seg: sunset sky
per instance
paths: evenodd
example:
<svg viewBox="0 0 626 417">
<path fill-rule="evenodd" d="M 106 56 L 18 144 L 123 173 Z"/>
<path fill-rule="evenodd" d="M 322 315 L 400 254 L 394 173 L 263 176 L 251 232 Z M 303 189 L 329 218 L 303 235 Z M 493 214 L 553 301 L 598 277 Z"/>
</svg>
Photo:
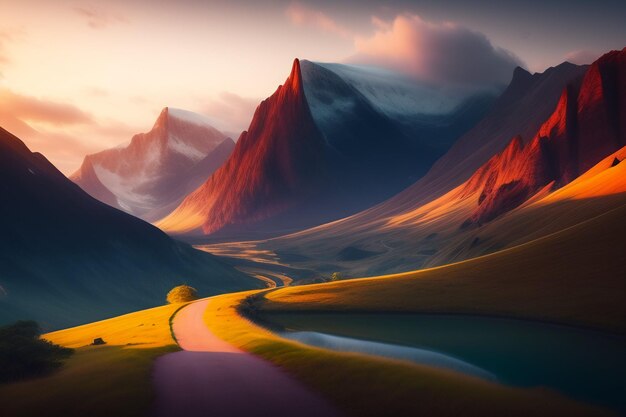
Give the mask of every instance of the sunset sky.
<svg viewBox="0 0 626 417">
<path fill-rule="evenodd" d="M 0 125 L 24 139 L 33 150 L 42 152 L 67 175 L 77 168 L 85 154 L 127 142 L 134 133 L 149 130 L 164 105 L 200 112 L 215 120 L 216 127 L 235 134 L 246 128 L 255 106 L 287 78 L 293 57 L 322 61 L 383 65 L 433 83 L 470 83 L 505 82 L 512 67 L 518 64 L 536 72 L 566 60 L 586 64 L 605 51 L 626 47 L 626 2 L 620 1 L 477 1 L 299 1 L 140 1 L 0 0 Z M 476 73 L 460 70 L 470 60 L 476 65 Z"/>
</svg>

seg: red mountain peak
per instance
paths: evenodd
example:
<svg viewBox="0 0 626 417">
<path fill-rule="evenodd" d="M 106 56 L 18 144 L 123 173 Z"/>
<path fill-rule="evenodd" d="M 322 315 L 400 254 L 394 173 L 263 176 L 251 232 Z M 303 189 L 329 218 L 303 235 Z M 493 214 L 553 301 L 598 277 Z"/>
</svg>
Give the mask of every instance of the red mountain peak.
<svg viewBox="0 0 626 417">
<path fill-rule="evenodd" d="M 303 90 L 302 78 L 299 59 L 295 58 L 293 62 L 291 73 L 285 83 L 285 87 L 288 87 L 294 94 L 298 94 Z"/>
<path fill-rule="evenodd" d="M 283 85 L 278 87 L 275 93 L 259 105 L 247 131 L 242 133 L 232 154 L 225 164 L 219 169 L 199 188 L 185 199 L 176 211 L 160 222 L 160 226 L 169 231 L 185 231 L 201 227 L 204 233 L 212 233 L 228 225 L 251 224 L 277 215 L 302 202 L 316 192 L 320 179 L 325 175 L 324 152 L 324 141 L 313 120 L 304 94 L 299 60 L 295 59 L 289 76 Z"/>
</svg>

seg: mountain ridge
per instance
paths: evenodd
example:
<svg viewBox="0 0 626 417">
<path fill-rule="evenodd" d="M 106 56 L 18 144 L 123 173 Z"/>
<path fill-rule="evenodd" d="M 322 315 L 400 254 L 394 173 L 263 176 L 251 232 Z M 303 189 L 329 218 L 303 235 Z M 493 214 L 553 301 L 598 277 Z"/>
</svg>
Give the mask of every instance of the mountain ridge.
<svg viewBox="0 0 626 417">
<path fill-rule="evenodd" d="M 222 162 L 226 157 L 223 150 L 230 145 L 230 150 L 235 146 L 232 140 L 209 124 L 210 120 L 194 113 L 183 110 L 165 107 L 161 112 L 149 132 L 134 135 L 129 144 L 123 147 L 111 148 L 85 157 L 82 165 L 70 178 L 94 197 L 112 206 L 149 221 L 154 220 L 164 215 L 167 207 L 179 204 L 186 194 L 196 187 L 216 169 L 215 164 L 201 163 L 204 158 L 216 159 L 211 154 L 217 149 Z M 197 165 L 213 168 L 202 173 L 192 170 Z"/>
<path fill-rule="evenodd" d="M 453 146 L 451 153 L 436 163 L 426 177 L 396 196 L 377 206 L 344 219 L 260 243 L 258 249 L 289 253 L 290 257 L 306 256 L 305 260 L 291 266 L 308 267 L 320 263 L 330 270 L 342 270 L 361 274 L 397 272 L 411 268 L 440 265 L 491 252 L 507 246 L 507 230 L 499 232 L 490 223 L 503 224 L 557 189 L 567 184 L 624 145 L 622 124 L 624 108 L 624 87 L 625 81 L 616 76 L 625 73 L 623 59 L 626 51 L 610 52 L 591 66 L 579 67 L 566 63 L 532 77 L 520 69 L 490 115 L 462 139 L 465 143 Z M 469 142 L 484 139 L 494 152 L 488 157 L 476 146 L 478 154 L 469 165 L 450 164 Z M 531 112 L 515 114 L 516 122 L 502 130 L 500 114 L 531 105 Z M 369 257 L 353 263 L 343 261 L 337 256 L 347 249 L 364 251 Z M 516 242 L 524 241 L 524 236 L 534 235 L 533 226 L 530 222 L 525 229 L 516 229 Z M 545 110 L 545 102 L 540 106 L 535 105 L 545 93 L 555 100 L 549 112 Z M 463 172 L 478 160 L 485 158 L 484 164 L 468 175 Z M 434 176 L 445 164 L 455 175 Z M 605 207 L 600 203 L 584 203 L 590 207 Z M 528 135 L 529 119 L 535 129 Z M 503 143 L 502 149 L 496 151 L 495 143 Z M 614 198 L 601 199 L 610 205 Z M 575 205 L 559 202 L 558 207 Z M 515 127 L 515 134 L 504 138 Z M 559 210 L 550 209 L 550 216 Z M 607 96 L 608 91 L 620 93 Z M 545 224 L 541 230 L 549 230 Z"/>
<path fill-rule="evenodd" d="M 354 213 L 386 199 L 410 184 L 423 174 L 440 153 L 445 151 L 454 137 L 474 122 L 491 102 L 487 96 L 464 101 L 449 114 L 416 114 L 410 109 L 399 115 L 388 115 L 371 102 L 360 89 L 366 88 L 369 75 L 358 68 L 358 88 L 349 80 L 323 65 L 296 59 L 287 80 L 274 94 L 259 105 L 248 130 L 242 134 L 235 151 L 223 167 L 195 192 L 187 197 L 173 214 L 155 223 L 170 233 L 184 235 L 186 239 L 195 241 L 203 235 L 211 235 L 211 239 L 230 238 L 238 233 L 246 238 L 265 234 L 276 235 L 326 222 Z M 383 90 L 391 103 L 403 99 L 394 78 L 376 78 L 376 94 Z M 301 191 L 271 195 L 272 191 L 285 185 L 285 179 Z M 273 160 L 273 164 L 250 163 L 248 153 L 257 153 L 263 161 Z M 291 165 L 307 167 L 308 174 L 300 173 L 293 177 L 295 170 Z M 296 146 L 311 147 L 308 152 L 295 151 Z M 299 111 L 297 123 L 293 123 L 294 111 Z M 236 166 L 241 166 L 246 175 L 237 172 Z M 276 146 L 276 138 L 282 138 L 280 147 Z M 297 97 L 297 102 L 290 103 L 290 97 Z M 258 195 L 265 192 L 266 197 L 261 200 Z"/>
</svg>

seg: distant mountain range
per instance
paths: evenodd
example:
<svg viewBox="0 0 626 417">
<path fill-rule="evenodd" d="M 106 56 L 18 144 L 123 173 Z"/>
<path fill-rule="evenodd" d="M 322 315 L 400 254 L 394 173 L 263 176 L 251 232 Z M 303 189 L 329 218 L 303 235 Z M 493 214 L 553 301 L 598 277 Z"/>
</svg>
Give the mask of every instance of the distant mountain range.
<svg viewBox="0 0 626 417">
<path fill-rule="evenodd" d="M 368 68 L 295 60 L 289 78 L 274 94 L 259 105 L 248 130 L 241 135 L 231 156 L 202 186 L 188 196 L 174 212 L 156 224 L 168 233 L 193 235 L 212 234 L 221 236 L 263 233 L 275 235 L 349 215 L 384 200 L 411 184 L 428 170 L 431 164 L 449 148 L 456 138 L 476 123 L 493 102 L 496 91 L 485 91 L 468 97 L 409 82 L 397 74 Z"/>
<path fill-rule="evenodd" d="M 162 304 L 168 291 L 176 285 L 187 283 L 206 295 L 261 286 L 260 282 L 239 272 L 210 255 L 173 240 L 150 224 L 95 200 L 70 181 L 40 154 L 31 152 L 19 139 L 0 128 L 0 190 L 4 197 L 0 212 L 0 323 L 21 319 L 36 319 L 47 329 L 79 324 Z"/>
<path fill-rule="evenodd" d="M 82 165 L 70 178 L 94 198 L 148 221 L 156 220 L 166 215 L 178 205 L 186 195 L 203 183 L 229 156 L 235 145 L 233 140 L 211 126 L 211 121 L 201 115 L 183 110 L 165 107 L 149 132 L 135 135 L 128 146 L 110 149 L 86 156 Z"/>
<path fill-rule="evenodd" d="M 581 67 L 566 63 L 533 76 L 521 69 L 516 69 L 512 82 L 486 117 L 457 141 L 423 178 L 403 192 L 383 203 L 348 218 L 283 237 L 259 243 L 259 248 L 282 254 L 286 262 L 299 267 L 320 267 L 328 271 L 342 271 L 362 275 L 387 273 L 443 264 L 489 253 L 571 226 L 624 203 L 622 184 L 615 174 L 620 169 L 626 138 L 626 49 L 606 54 L 590 66 Z M 598 191 L 582 189 L 582 178 L 588 178 L 584 183 Z"/>
</svg>

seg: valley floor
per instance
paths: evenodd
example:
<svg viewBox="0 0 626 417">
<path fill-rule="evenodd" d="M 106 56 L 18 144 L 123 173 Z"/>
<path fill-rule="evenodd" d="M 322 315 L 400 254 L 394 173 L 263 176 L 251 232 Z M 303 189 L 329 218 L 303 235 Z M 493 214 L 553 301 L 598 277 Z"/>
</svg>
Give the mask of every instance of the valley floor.
<svg viewBox="0 0 626 417">
<path fill-rule="evenodd" d="M 353 416 L 414 415 L 425 413 L 438 416 L 477 415 L 543 416 L 547 415 L 594 416 L 612 415 L 608 411 L 579 404 L 548 390 L 513 388 L 453 372 L 407 362 L 360 354 L 329 351 L 284 339 L 248 320 L 242 313 L 254 307 L 248 300 L 248 296 L 261 293 L 253 291 L 213 297 L 187 305 L 169 305 L 49 334 L 45 337 L 57 343 L 78 348 L 76 354 L 61 371 L 51 376 L 2 386 L 0 392 L 3 410 L 12 416 L 49 415 L 81 416 L 198 415 L 210 410 L 218 415 L 304 415 L 305 410 L 311 410 L 313 415 L 336 415 L 340 413 Z M 102 337 L 109 345 L 88 346 L 95 337 Z M 173 334 L 183 351 L 168 353 L 177 350 Z"/>
</svg>

